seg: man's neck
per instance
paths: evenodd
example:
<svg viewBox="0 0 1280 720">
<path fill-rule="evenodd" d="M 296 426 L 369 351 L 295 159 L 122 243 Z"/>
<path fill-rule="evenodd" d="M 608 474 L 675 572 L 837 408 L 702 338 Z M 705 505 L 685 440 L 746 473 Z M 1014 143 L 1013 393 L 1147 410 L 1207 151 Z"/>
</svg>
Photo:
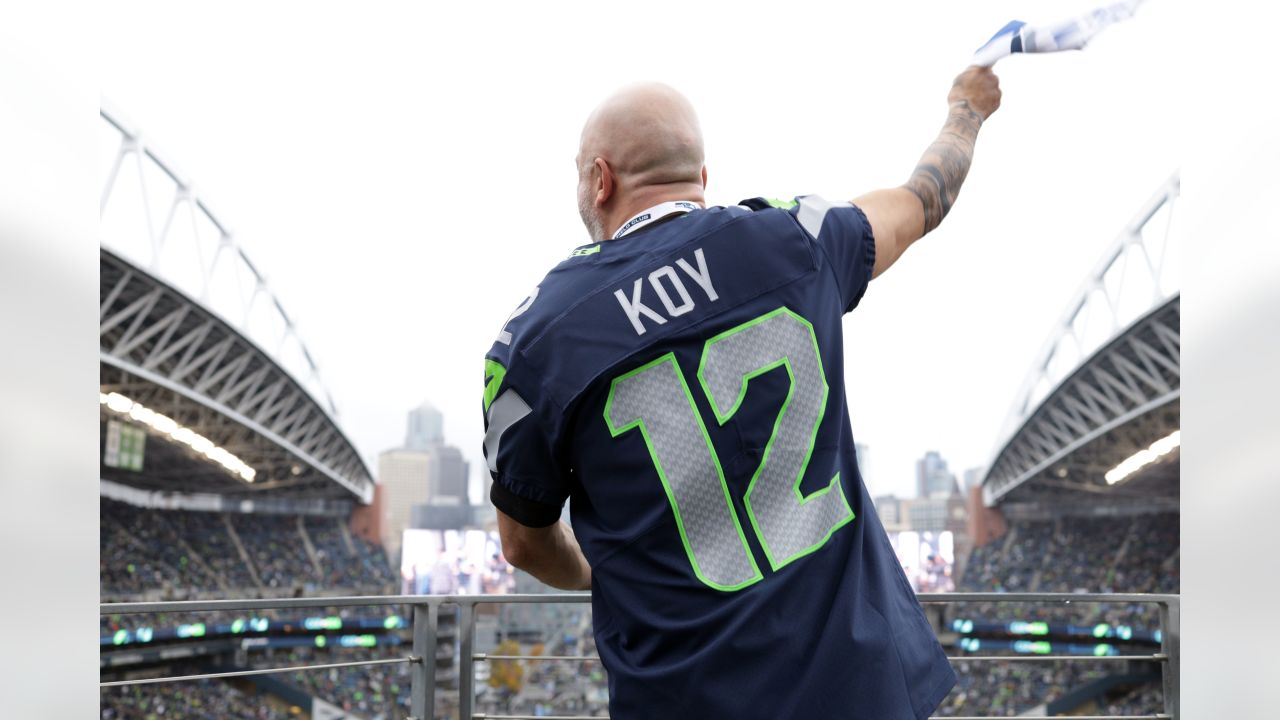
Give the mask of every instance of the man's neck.
<svg viewBox="0 0 1280 720">
<path fill-rule="evenodd" d="M 670 201 L 689 201 L 705 207 L 704 187 L 697 183 L 675 183 L 641 188 L 631 193 L 611 212 L 607 213 L 605 220 L 605 231 L 610 234 L 605 237 L 610 237 L 625 223 L 633 217 L 647 209 Z"/>
</svg>

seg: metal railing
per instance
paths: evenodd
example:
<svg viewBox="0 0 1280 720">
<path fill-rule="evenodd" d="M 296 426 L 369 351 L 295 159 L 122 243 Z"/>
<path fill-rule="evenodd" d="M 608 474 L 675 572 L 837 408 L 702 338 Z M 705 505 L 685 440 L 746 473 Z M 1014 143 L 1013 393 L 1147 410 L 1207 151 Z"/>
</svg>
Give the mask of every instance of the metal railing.
<svg viewBox="0 0 1280 720">
<path fill-rule="evenodd" d="M 495 715 L 475 711 L 475 663 L 496 660 L 570 662 L 599 660 L 597 655 L 500 655 L 475 652 L 476 610 L 479 605 L 589 603 L 591 598 L 587 593 L 527 595 L 422 595 L 367 597 L 337 597 L 117 603 L 100 604 L 100 615 L 108 615 L 402 605 L 413 607 L 412 649 L 409 655 L 396 658 L 101 682 L 100 687 L 211 679 L 360 666 L 407 664 L 411 667 L 411 717 L 407 720 L 433 720 L 436 694 L 436 659 L 441 607 L 457 607 L 459 654 L 459 720 L 588 720 L 588 716 Z M 1008 655 L 952 657 L 952 662 L 1036 662 L 1075 661 L 1116 662 L 1145 661 L 1158 663 L 1161 667 L 1164 711 L 1153 715 L 1110 715 L 1074 716 L 1075 720 L 1179 720 L 1180 652 L 1180 596 L 1148 594 L 985 593 L 923 593 L 916 596 L 922 605 L 941 605 L 965 603 L 1036 603 L 1062 606 L 1107 603 L 1156 605 L 1159 613 L 1161 648 L 1155 653 L 1102 656 L 1054 655 Z M 983 720 L 991 716 L 952 716 L 949 720 Z"/>
</svg>

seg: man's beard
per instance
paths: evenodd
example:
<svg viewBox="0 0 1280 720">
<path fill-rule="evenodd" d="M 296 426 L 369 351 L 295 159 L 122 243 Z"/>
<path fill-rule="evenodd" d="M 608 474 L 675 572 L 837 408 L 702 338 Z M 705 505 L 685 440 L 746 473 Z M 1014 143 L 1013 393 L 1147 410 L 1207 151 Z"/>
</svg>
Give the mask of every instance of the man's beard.
<svg viewBox="0 0 1280 720">
<path fill-rule="evenodd" d="M 580 216 L 590 236 L 591 242 L 596 242 L 605 239 L 605 232 L 602 220 L 596 212 L 589 199 L 579 195 L 578 206 Z"/>
</svg>

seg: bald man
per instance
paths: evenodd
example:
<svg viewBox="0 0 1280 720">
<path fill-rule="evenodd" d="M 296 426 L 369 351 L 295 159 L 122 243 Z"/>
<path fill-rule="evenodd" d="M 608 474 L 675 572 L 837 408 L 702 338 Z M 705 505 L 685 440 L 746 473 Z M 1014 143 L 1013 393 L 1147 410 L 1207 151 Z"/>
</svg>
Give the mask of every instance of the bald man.
<svg viewBox="0 0 1280 720">
<path fill-rule="evenodd" d="M 945 218 L 968 172 L 979 128 L 1000 103 L 999 83 L 989 69 L 970 68 L 957 77 L 948 97 L 947 121 L 905 184 L 836 203 L 811 195 L 784 202 L 752 199 L 730 207 L 706 207 L 702 133 L 690 102 L 666 85 L 626 87 L 588 117 L 577 158 L 579 211 L 592 239 L 550 272 L 507 320 L 485 360 L 486 454 L 504 553 L 510 562 L 558 589 L 592 589 L 595 639 L 609 678 L 611 718 L 918 720 L 929 716 L 954 684 L 955 676 L 895 557 L 859 474 L 845 396 L 842 316 L 856 307 L 870 282 Z M 566 499 L 571 503 L 572 528 L 559 520 Z"/>
</svg>

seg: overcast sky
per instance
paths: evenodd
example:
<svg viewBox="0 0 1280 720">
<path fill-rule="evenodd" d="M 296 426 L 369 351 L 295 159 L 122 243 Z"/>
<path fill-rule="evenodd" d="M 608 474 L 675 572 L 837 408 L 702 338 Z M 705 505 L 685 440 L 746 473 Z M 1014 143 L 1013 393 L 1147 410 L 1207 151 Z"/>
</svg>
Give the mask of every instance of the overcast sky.
<svg viewBox="0 0 1280 720">
<path fill-rule="evenodd" d="M 847 198 L 904 181 L 944 120 L 946 90 L 973 50 L 1010 19 L 1050 22 L 1093 8 L 1090 0 L 981 3 L 646 3 L 643 13 L 621 3 L 351 4 L 224 3 L 204 8 L 156 1 L 107 17 L 99 69 L 104 96 L 190 177 L 254 259 L 298 324 L 339 406 L 345 429 L 374 468 L 378 452 L 402 443 L 407 411 L 426 399 L 446 413 L 445 436 L 471 459 L 473 484 L 480 478 L 482 358 L 507 316 L 551 267 L 587 238 L 576 213 L 573 159 L 582 122 L 590 109 L 619 84 L 646 79 L 665 81 L 688 95 L 700 113 L 707 146 L 708 203 L 726 205 L 752 196 Z M 1178 38 L 1173 0 L 1149 0 L 1133 20 L 1108 30 L 1086 52 L 1011 58 L 996 66 L 1004 93 L 1003 108 L 985 125 L 961 199 L 944 224 L 874 283 L 846 324 L 846 385 L 856 440 L 869 445 L 871 493 L 914 493 L 914 459 L 938 449 L 956 471 L 986 463 L 1017 387 L 1071 295 L 1125 222 L 1181 162 L 1176 114 L 1186 92 L 1170 68 Z"/>
</svg>

